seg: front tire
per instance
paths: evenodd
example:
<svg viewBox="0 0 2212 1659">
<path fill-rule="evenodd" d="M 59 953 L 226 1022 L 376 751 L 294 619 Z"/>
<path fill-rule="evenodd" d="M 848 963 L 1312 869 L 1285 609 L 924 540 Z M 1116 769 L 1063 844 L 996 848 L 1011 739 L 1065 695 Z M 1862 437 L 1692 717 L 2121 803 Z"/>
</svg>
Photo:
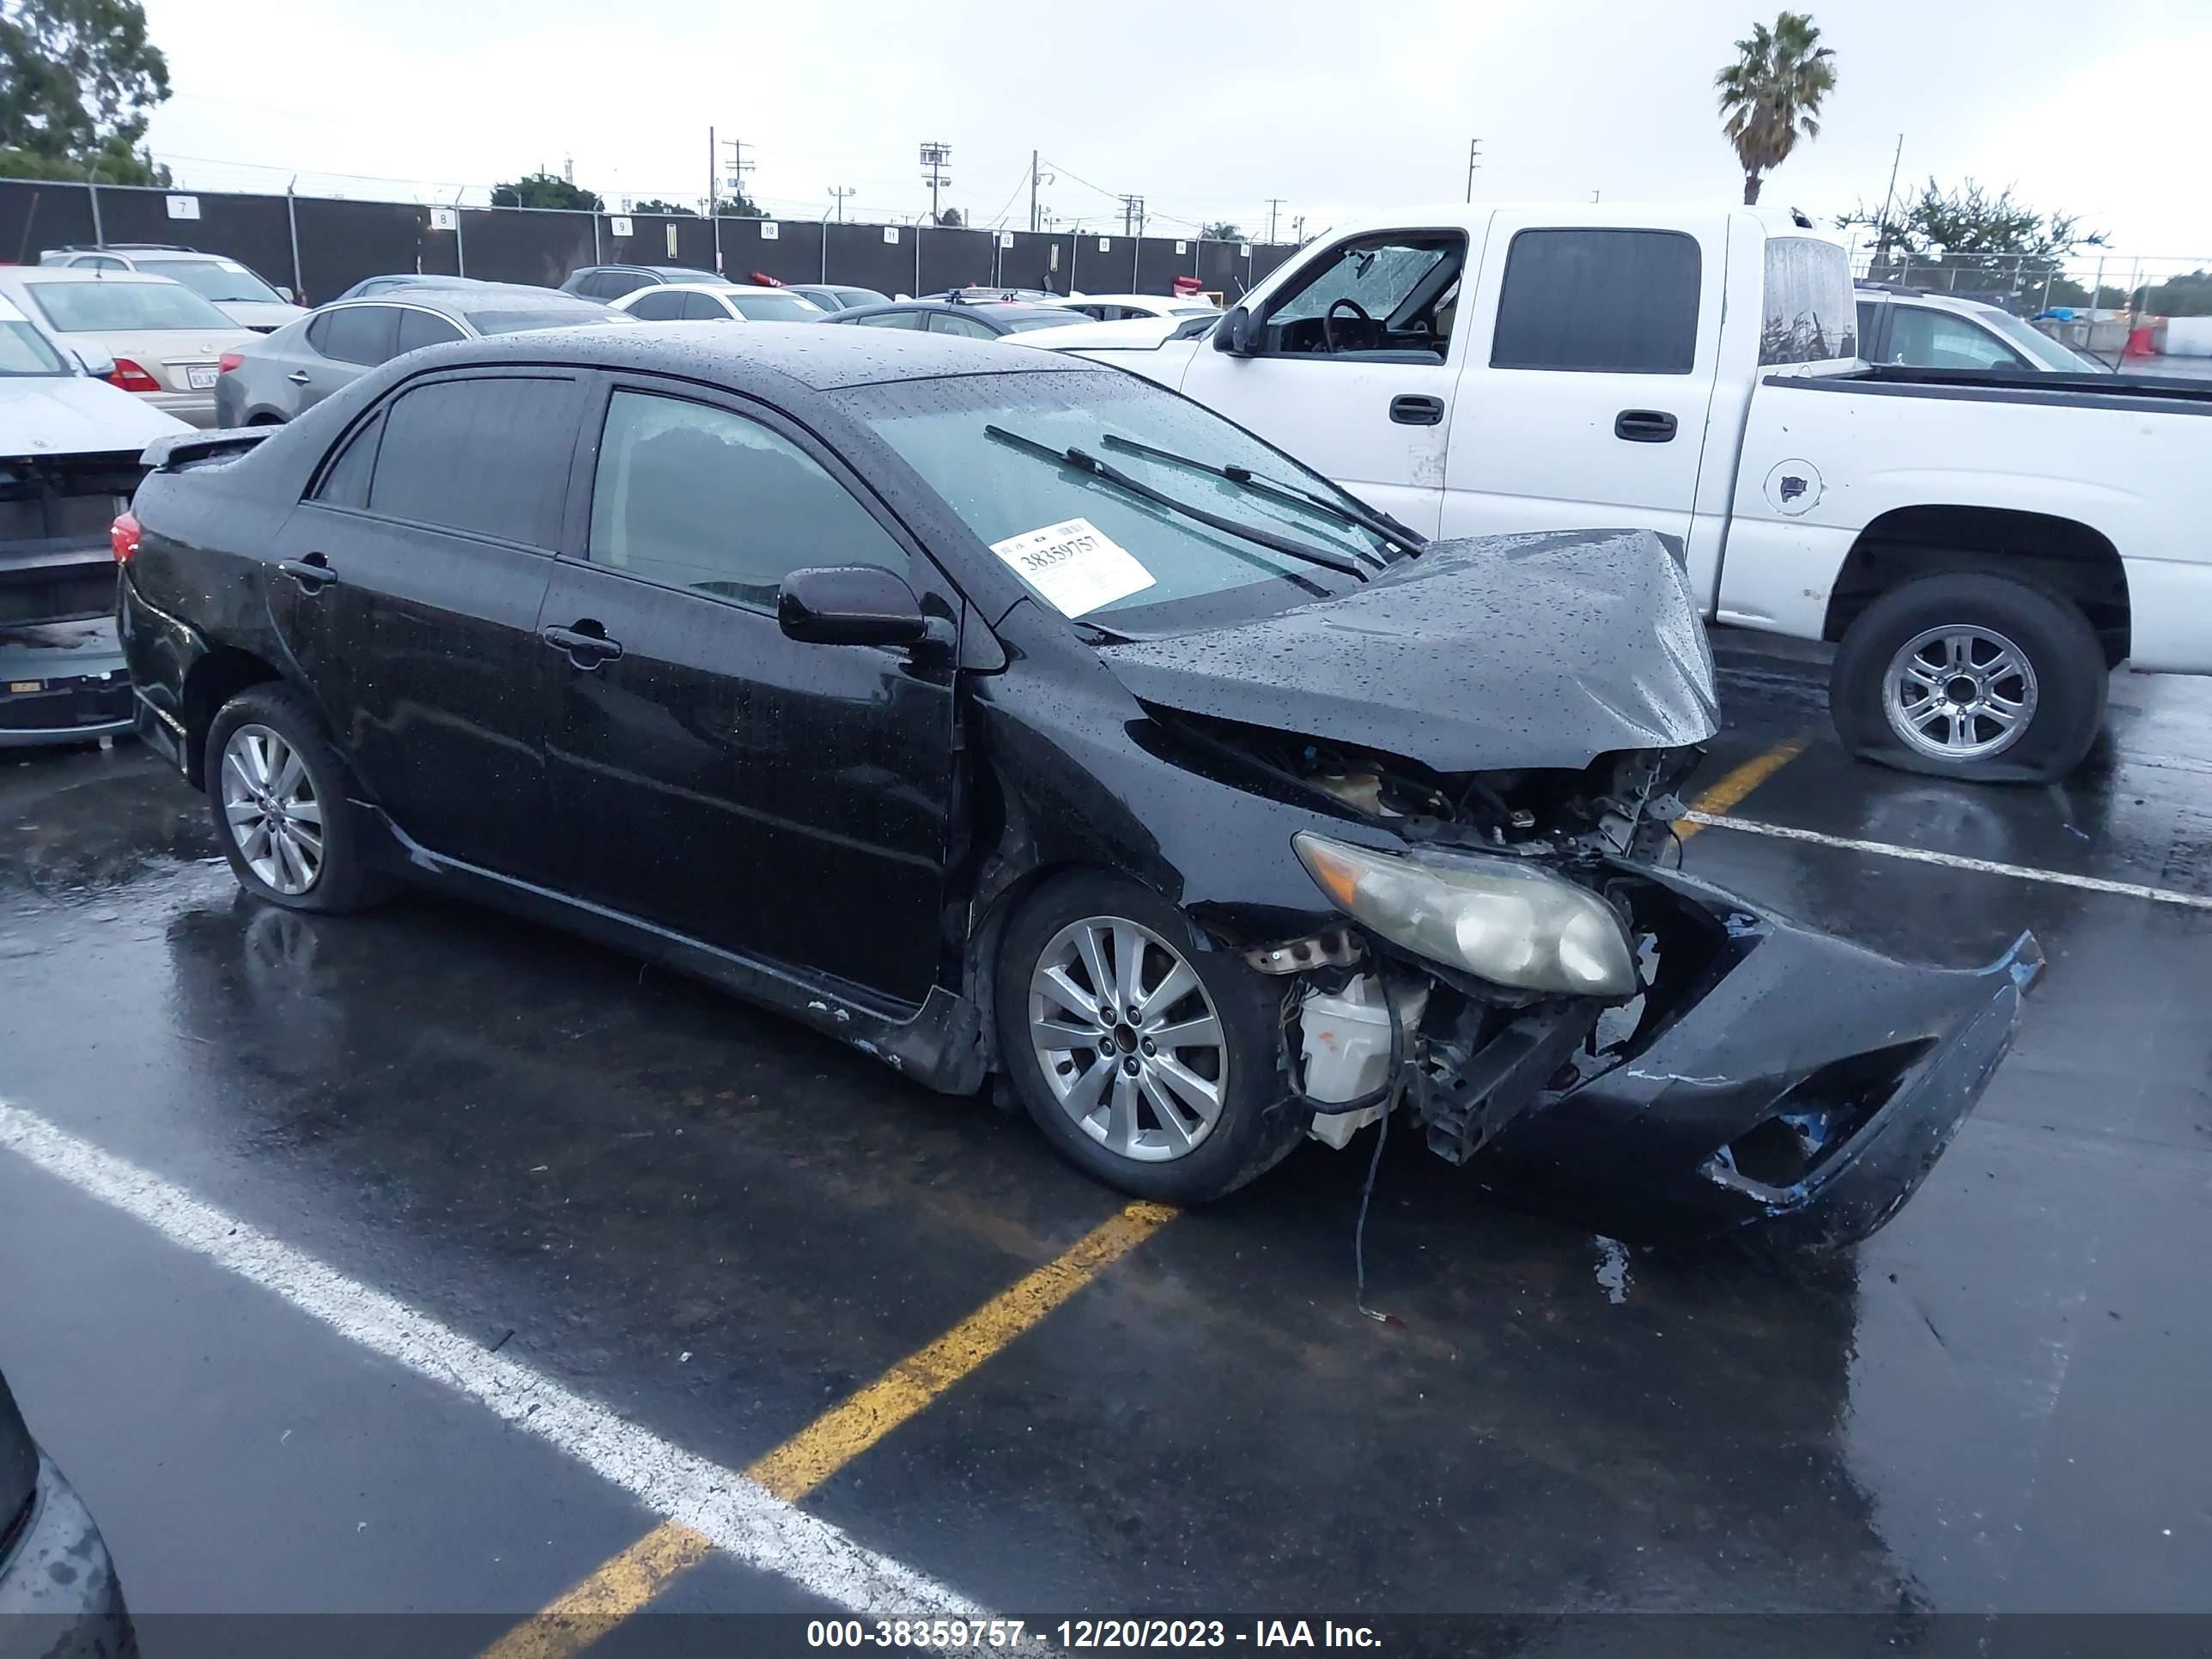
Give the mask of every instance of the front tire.
<svg viewBox="0 0 2212 1659">
<path fill-rule="evenodd" d="M 209 729 L 203 767 L 215 826 L 224 853 L 242 889 L 266 902 L 303 912 L 338 913 L 363 909 L 387 896 L 392 884 L 364 864 L 358 811 L 349 800 L 350 775 L 311 708 L 298 693 L 279 684 L 262 684 L 240 691 L 219 711 Z"/>
<path fill-rule="evenodd" d="M 1296 1145 L 1305 1127 L 1298 1114 L 1282 1108 L 1280 988 L 1203 941 L 1179 909 L 1133 881 L 1095 871 L 1057 878 L 1034 895 L 1008 927 L 1000 951 L 994 1007 L 1002 1061 L 1022 1102 L 1055 1151 L 1097 1179 L 1140 1198 L 1176 1204 L 1205 1203 L 1233 1191 L 1272 1167 Z"/>
<path fill-rule="evenodd" d="M 1926 577 L 1894 587 L 1871 603 L 1845 632 L 1831 671 L 1831 717 L 1845 747 L 1856 757 L 1905 769 L 1978 781 L 2055 781 L 2069 775 L 2087 754 L 2103 722 L 2110 673 L 2097 635 L 2080 610 L 2067 599 L 2008 577 L 1957 572 Z"/>
</svg>

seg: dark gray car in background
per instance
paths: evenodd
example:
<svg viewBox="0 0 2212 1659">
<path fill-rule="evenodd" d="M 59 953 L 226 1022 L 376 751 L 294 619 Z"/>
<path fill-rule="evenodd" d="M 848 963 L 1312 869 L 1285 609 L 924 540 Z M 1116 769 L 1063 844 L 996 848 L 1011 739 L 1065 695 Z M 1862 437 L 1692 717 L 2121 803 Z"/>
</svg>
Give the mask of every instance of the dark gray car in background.
<svg viewBox="0 0 2212 1659">
<path fill-rule="evenodd" d="M 289 421 L 363 374 L 406 351 L 458 340 L 543 328 L 603 325 L 619 316 L 607 307 L 539 287 L 475 283 L 468 287 L 401 289 L 372 299 L 338 301 L 222 358 L 216 391 L 216 426 L 228 428 L 280 423 Z"/>
</svg>

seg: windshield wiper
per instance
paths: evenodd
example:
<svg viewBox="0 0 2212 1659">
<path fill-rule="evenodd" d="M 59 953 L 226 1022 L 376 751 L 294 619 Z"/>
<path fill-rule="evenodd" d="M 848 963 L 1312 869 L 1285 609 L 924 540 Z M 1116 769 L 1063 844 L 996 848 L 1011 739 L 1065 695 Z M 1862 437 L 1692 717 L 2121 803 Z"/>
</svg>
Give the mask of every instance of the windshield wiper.
<svg viewBox="0 0 2212 1659">
<path fill-rule="evenodd" d="M 1102 438 L 1106 446 L 1147 456 L 1221 477 L 1261 494 L 1310 506 L 1346 525 L 1368 531 L 1411 554 L 1425 545 L 1425 539 L 1389 514 L 1350 506 L 1301 486 L 1282 483 L 1235 464 L 1219 464 L 1177 453 L 1109 433 Z"/>
<path fill-rule="evenodd" d="M 1366 570 L 1352 559 L 1316 549 L 1211 512 L 1152 487 L 1073 445 L 1060 448 L 992 423 L 984 428 L 987 435 L 1059 463 L 1065 463 L 1151 503 L 1179 514 L 1209 527 L 1299 561 L 1332 570 L 1365 583 L 1370 578 Z"/>
</svg>

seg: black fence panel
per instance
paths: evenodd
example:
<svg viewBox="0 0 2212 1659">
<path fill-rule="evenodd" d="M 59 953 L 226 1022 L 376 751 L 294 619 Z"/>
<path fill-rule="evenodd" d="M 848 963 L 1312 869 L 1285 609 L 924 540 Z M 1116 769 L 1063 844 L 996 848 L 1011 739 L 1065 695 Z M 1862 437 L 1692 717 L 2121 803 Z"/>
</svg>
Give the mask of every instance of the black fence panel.
<svg viewBox="0 0 2212 1659">
<path fill-rule="evenodd" d="M 1254 245 L 1248 281 L 1255 284 L 1301 250 L 1296 246 Z"/>
<path fill-rule="evenodd" d="M 823 226 L 813 222 L 724 216 L 720 222 L 724 275 L 735 282 L 750 283 L 763 277 L 784 283 L 823 282 Z M 832 272 L 829 281 L 843 280 Z"/>
<path fill-rule="evenodd" d="M 1196 275 L 1199 244 L 1195 240 L 1147 237 L 1142 240 L 1137 261 L 1137 281 L 1129 291 L 1153 295 L 1171 294 L 1175 277 Z"/>
<path fill-rule="evenodd" d="M 95 240 L 90 200 L 86 187 L 70 183 L 0 181 L 0 264 L 37 264 L 41 250 Z"/>
<path fill-rule="evenodd" d="M 929 293 L 971 285 L 987 286 L 1001 280 L 994 275 L 997 263 L 996 238 L 992 233 L 978 229 L 916 228 L 910 234 L 918 239 L 919 268 L 915 293 Z"/>
<path fill-rule="evenodd" d="M 834 223 L 826 227 L 828 281 L 867 287 L 890 295 L 915 293 L 914 228 Z M 895 243 L 885 241 L 887 233 L 898 238 Z"/>
<path fill-rule="evenodd" d="M 459 212 L 458 260 L 464 274 L 475 278 L 557 287 L 576 267 L 607 261 L 599 249 L 605 235 L 595 235 L 594 216 L 587 212 L 544 210 L 462 209 Z"/>
<path fill-rule="evenodd" d="M 1243 255 L 1243 245 L 1206 240 L 1196 245 L 1199 255 L 1197 273 L 1205 290 L 1221 293 L 1225 304 L 1235 304 L 1250 287 L 1252 261 Z"/>
<path fill-rule="evenodd" d="M 454 233 L 428 231 L 429 210 L 409 204 L 301 198 L 295 203 L 299 237 L 301 304 L 325 303 L 368 275 L 417 272 L 453 275 L 456 270 Z"/>
<path fill-rule="evenodd" d="M 1048 288 L 1063 295 L 1068 291 L 1067 273 L 1074 238 L 1068 234 L 1054 235 L 1029 232 L 1014 232 L 1012 248 L 1001 248 L 998 253 L 998 273 L 994 280 L 1004 285 L 1030 288 Z"/>
</svg>

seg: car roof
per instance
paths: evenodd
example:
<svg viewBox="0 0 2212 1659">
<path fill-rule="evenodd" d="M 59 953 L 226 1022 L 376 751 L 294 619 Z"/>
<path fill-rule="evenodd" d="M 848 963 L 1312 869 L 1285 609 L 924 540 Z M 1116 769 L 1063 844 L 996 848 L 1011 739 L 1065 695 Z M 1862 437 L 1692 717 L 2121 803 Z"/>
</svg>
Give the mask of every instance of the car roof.
<svg viewBox="0 0 2212 1659">
<path fill-rule="evenodd" d="M 496 311 L 523 307 L 576 313 L 580 315 L 604 315 L 606 307 L 554 289 L 531 285 L 480 283 L 469 287 L 412 288 L 390 294 L 370 295 L 334 302 L 325 309 L 374 305 L 410 306 L 465 317 L 477 311 Z"/>
<path fill-rule="evenodd" d="M 781 293 L 800 294 L 801 290 L 795 287 L 783 287 L 715 281 L 667 283 L 659 286 L 666 292 L 701 292 L 719 295 L 771 295 Z"/>
<path fill-rule="evenodd" d="M 1962 313 L 1996 313 L 2005 314 L 2001 307 L 1968 297 L 1929 290 L 1913 289 L 1900 290 L 1895 288 L 1875 285 L 1859 285 L 1853 290 L 1857 300 L 1882 303 L 1913 302 Z"/>
<path fill-rule="evenodd" d="M 172 279 L 155 273 L 130 270 L 114 270 L 75 267 L 22 265 L 0 268 L 0 277 L 26 283 L 85 283 L 91 282 L 158 283 L 181 287 Z"/>
<path fill-rule="evenodd" d="M 825 327 L 811 322 L 754 324 L 744 329 L 708 329 L 681 322 L 587 326 L 544 335 L 513 334 L 433 348 L 441 366 L 523 362 L 657 372 L 771 398 L 793 384 L 816 392 L 899 380 L 1062 369 L 1110 374 L 1112 370 L 1060 354 L 1011 352 L 997 343 L 909 331 Z"/>
</svg>

